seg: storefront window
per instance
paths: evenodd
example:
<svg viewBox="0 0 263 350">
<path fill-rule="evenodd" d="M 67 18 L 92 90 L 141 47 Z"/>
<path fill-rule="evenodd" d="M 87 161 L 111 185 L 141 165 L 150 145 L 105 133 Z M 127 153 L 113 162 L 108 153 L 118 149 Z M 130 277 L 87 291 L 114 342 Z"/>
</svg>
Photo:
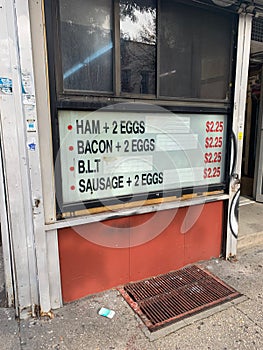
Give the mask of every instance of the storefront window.
<svg viewBox="0 0 263 350">
<path fill-rule="evenodd" d="M 56 174 L 56 193 L 59 213 L 98 207 L 152 199 L 158 201 L 163 197 L 179 197 L 185 194 L 224 191 L 227 187 L 227 153 L 230 147 L 229 122 L 231 103 L 232 54 L 237 24 L 234 8 L 220 8 L 209 0 L 188 1 L 176 0 L 61 0 L 45 0 L 50 84 L 53 140 Z"/>
<path fill-rule="evenodd" d="M 82 91 L 109 92 L 116 95 L 123 93 L 133 95 L 153 95 L 157 98 L 186 98 L 220 100 L 227 100 L 229 87 L 232 27 L 233 14 L 217 12 L 206 9 L 190 6 L 178 1 L 159 0 L 157 7 L 157 0 L 121 0 L 115 5 L 115 1 L 99 0 L 95 2 L 88 0 L 78 0 L 74 2 L 67 0 L 60 0 L 60 38 L 63 81 L 63 91 L 71 90 Z"/>
<path fill-rule="evenodd" d="M 232 25 L 229 16 L 205 10 L 179 4 L 174 1 L 161 1 L 160 18 L 161 27 L 160 32 L 160 96 L 197 98 L 206 99 L 227 99 L 230 64 L 231 42 L 226 38 L 231 38 Z"/>
<path fill-rule="evenodd" d="M 63 74 L 63 88 L 69 90 L 85 90 L 105 92 L 111 92 L 113 89 L 113 55 L 112 24 L 113 20 L 112 15 L 112 2 L 107 0 L 77 0 L 73 1 L 63 0 L 60 3 L 60 24 L 62 68 Z"/>
<path fill-rule="evenodd" d="M 156 7 L 156 0 L 144 1 L 139 1 L 133 4 L 130 1 L 120 0 L 120 33 L 121 67 L 121 91 L 136 94 L 156 94 Z M 127 71 L 130 71 L 130 79 L 129 86 L 127 86 Z"/>
</svg>

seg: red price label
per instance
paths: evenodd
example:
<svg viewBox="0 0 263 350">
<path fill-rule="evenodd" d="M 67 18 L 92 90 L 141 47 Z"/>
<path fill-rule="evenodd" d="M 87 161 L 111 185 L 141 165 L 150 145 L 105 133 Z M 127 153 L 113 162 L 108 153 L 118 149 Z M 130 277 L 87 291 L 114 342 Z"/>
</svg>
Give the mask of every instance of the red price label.
<svg viewBox="0 0 263 350">
<path fill-rule="evenodd" d="M 213 153 L 211 152 L 207 152 L 206 154 L 205 152 L 204 158 L 204 162 L 207 163 L 220 163 L 222 159 L 222 152 L 217 152 Z"/>
<path fill-rule="evenodd" d="M 222 136 L 218 136 L 220 137 L 206 137 L 205 142 L 205 147 L 208 148 L 218 148 L 222 147 L 223 141 L 223 140 Z"/>
<path fill-rule="evenodd" d="M 223 132 L 224 126 L 224 125 L 223 121 L 215 121 L 217 122 L 211 121 L 207 121 L 206 124 L 206 132 Z"/>
<path fill-rule="evenodd" d="M 221 168 L 219 167 L 215 167 L 213 168 L 206 168 L 204 169 L 203 178 L 205 179 L 209 178 L 213 178 L 220 177 L 221 173 Z"/>
</svg>

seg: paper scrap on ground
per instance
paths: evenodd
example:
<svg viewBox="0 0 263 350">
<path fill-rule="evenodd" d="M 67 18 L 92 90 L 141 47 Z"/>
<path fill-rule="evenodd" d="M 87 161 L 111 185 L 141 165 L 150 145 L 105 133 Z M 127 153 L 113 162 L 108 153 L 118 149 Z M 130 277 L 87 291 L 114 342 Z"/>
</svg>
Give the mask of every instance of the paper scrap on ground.
<svg viewBox="0 0 263 350">
<path fill-rule="evenodd" d="M 98 311 L 99 315 L 106 317 L 110 319 L 112 319 L 114 317 L 115 313 L 115 311 L 102 307 L 99 311 L 99 313 Z"/>
</svg>

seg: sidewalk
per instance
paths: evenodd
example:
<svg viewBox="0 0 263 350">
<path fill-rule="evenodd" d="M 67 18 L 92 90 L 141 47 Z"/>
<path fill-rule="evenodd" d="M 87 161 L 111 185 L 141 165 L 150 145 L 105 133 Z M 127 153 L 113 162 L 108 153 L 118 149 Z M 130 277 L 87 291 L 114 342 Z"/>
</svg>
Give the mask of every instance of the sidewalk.
<svg viewBox="0 0 263 350">
<path fill-rule="evenodd" d="M 238 250 L 239 253 L 243 248 L 247 249 L 248 247 L 263 243 L 263 203 L 257 203 L 245 197 L 241 197 L 240 201 L 239 212 L 239 231 Z"/>
<path fill-rule="evenodd" d="M 263 228 L 262 216 L 263 204 L 250 203 L 240 207 L 240 240 L 242 244 L 236 262 L 229 262 L 219 259 L 203 262 L 202 265 L 244 295 L 239 303 L 217 308 L 217 312 L 209 315 L 203 313 L 199 314 L 204 319 L 193 317 L 188 319 L 189 324 L 171 334 L 152 340 L 145 335 L 145 327 L 117 291 L 113 290 L 91 296 L 66 305 L 62 309 L 55 311 L 54 319 L 45 318 L 41 319 L 31 319 L 20 321 L 15 321 L 13 309 L 0 309 L 0 350 L 17 349 L 27 350 L 44 349 L 69 350 L 159 350 L 201 350 L 205 349 L 218 350 L 234 349 L 243 350 L 263 349 L 263 243 L 261 239 Z M 98 310 L 102 307 L 107 307 L 117 312 L 112 320 L 98 315 Z M 250 234 L 254 234 L 252 241 Z"/>
</svg>

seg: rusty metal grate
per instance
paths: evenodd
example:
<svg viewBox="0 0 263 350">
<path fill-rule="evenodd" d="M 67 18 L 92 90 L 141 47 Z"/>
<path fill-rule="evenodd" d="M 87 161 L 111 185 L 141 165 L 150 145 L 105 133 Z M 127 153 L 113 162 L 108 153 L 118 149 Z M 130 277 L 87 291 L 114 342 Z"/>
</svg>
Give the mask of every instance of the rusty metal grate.
<svg viewBox="0 0 263 350">
<path fill-rule="evenodd" d="M 241 296 L 241 294 L 201 267 L 196 265 L 191 265 L 179 270 L 155 277 L 134 283 L 130 283 L 119 289 L 122 295 L 134 310 L 142 319 L 150 331 L 154 331 L 164 326 L 219 304 Z"/>
</svg>

